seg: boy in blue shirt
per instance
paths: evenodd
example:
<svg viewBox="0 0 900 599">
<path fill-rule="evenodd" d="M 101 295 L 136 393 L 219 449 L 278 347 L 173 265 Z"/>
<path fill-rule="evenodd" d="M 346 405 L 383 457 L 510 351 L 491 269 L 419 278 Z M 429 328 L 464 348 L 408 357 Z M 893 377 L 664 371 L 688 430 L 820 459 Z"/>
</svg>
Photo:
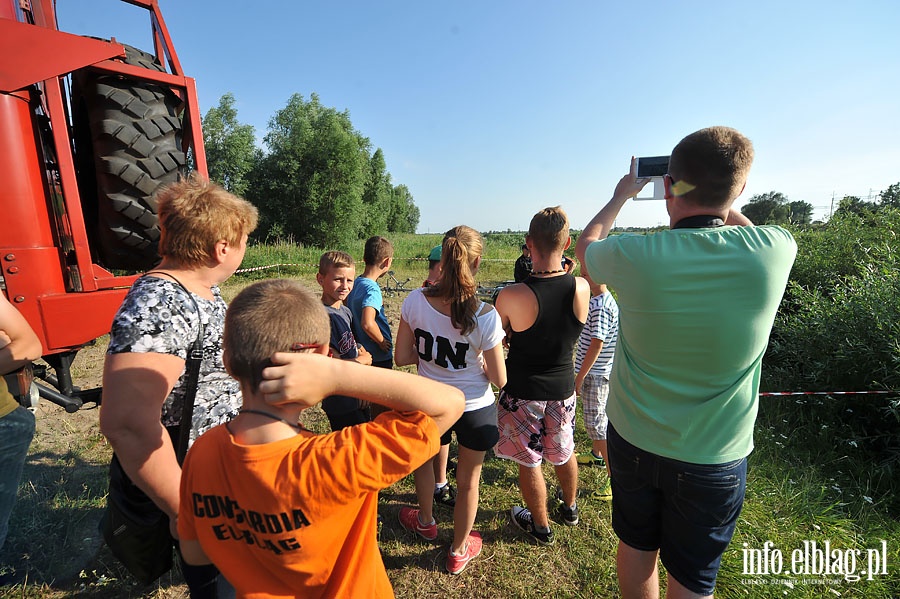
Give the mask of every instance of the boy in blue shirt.
<svg viewBox="0 0 900 599">
<path fill-rule="evenodd" d="M 380 236 L 375 236 L 368 239 L 365 245 L 364 255 L 365 267 L 363 274 L 356 279 L 346 302 L 353 316 L 353 329 L 357 339 L 372 355 L 372 365 L 389 369 L 393 367 L 392 350 L 392 333 L 384 310 L 383 297 L 377 279 L 385 275 L 391 268 L 393 255 L 393 247 L 390 241 Z"/>
</svg>

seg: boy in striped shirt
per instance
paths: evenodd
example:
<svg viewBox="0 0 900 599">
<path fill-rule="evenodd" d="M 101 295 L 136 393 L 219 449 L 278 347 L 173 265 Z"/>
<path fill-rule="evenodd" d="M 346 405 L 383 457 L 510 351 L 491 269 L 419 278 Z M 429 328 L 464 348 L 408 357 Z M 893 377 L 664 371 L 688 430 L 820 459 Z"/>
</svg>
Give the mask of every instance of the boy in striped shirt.
<svg viewBox="0 0 900 599">
<path fill-rule="evenodd" d="M 605 466 L 609 475 L 606 434 L 607 426 L 606 404 L 609 392 L 609 379 L 612 368 L 618 331 L 618 306 L 605 284 L 592 281 L 584 268 L 581 275 L 589 282 L 592 296 L 590 301 L 588 319 L 578 341 L 575 362 L 576 377 L 575 382 L 576 393 L 581 396 L 585 427 L 592 442 L 591 451 L 580 454 L 576 457 L 578 464 Z M 592 494 L 597 498 L 611 500 L 611 484 L 608 475 L 605 483 Z"/>
</svg>

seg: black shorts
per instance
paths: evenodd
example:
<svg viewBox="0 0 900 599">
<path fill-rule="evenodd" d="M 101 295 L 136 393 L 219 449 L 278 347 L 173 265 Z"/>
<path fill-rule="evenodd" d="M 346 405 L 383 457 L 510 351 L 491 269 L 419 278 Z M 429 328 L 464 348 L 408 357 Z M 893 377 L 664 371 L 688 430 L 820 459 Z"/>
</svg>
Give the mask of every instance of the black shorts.
<svg viewBox="0 0 900 599">
<path fill-rule="evenodd" d="M 456 432 L 457 442 L 461 446 L 474 451 L 486 451 L 494 447 L 499 439 L 499 435 L 497 423 L 497 411 L 496 404 L 492 403 L 491 405 L 471 411 L 464 412 L 452 427 L 441 438 L 441 445 L 450 444 L 452 433 Z"/>
</svg>

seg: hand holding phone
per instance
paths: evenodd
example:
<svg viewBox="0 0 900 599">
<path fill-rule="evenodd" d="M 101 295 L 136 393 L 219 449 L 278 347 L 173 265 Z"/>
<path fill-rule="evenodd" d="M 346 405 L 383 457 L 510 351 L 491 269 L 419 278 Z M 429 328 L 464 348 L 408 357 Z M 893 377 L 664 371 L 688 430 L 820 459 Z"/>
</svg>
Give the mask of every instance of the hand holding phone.
<svg viewBox="0 0 900 599">
<path fill-rule="evenodd" d="M 648 197 L 635 197 L 636 200 L 660 200 L 664 199 L 664 191 L 663 178 L 668 172 L 668 168 L 670 156 L 657 156 L 655 157 L 641 157 L 636 159 L 636 181 L 647 182 L 652 180 L 654 187 L 654 192 L 652 196 Z"/>
</svg>

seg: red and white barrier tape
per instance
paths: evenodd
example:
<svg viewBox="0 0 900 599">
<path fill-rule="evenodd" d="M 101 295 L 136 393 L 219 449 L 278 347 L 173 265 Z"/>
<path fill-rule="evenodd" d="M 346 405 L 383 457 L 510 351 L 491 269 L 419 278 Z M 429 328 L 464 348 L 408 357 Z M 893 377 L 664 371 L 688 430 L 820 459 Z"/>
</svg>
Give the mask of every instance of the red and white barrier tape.
<svg viewBox="0 0 900 599">
<path fill-rule="evenodd" d="M 760 392 L 758 396 L 795 396 L 818 395 L 886 395 L 891 394 L 896 395 L 900 395 L 900 391 L 882 390 L 876 391 L 829 391 L 807 392 Z"/>
<path fill-rule="evenodd" d="M 276 264 L 253 267 L 235 270 L 235 274 L 259 271 L 269 269 L 283 267 L 313 267 L 318 268 L 318 264 L 309 264 L 287 263 L 279 263 L 281 264 Z"/>
</svg>

